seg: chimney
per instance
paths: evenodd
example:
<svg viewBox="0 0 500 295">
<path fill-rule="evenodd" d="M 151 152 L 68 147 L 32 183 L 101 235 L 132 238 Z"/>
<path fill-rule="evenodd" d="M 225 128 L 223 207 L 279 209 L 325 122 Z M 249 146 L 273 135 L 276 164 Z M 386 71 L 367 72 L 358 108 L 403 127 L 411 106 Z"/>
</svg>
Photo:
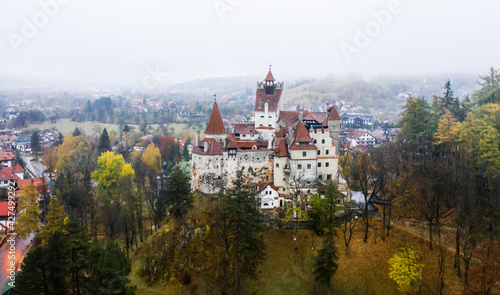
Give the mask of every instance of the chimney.
<svg viewBox="0 0 500 295">
<path fill-rule="evenodd" d="M 272 144 L 272 140 L 270 137 L 268 140 L 268 147 L 266 148 L 271 149 L 273 148 Z"/>
<path fill-rule="evenodd" d="M 299 120 L 302 120 L 303 118 L 303 112 L 302 108 L 299 112 Z"/>
<path fill-rule="evenodd" d="M 200 131 L 198 131 L 196 132 L 195 143 L 196 147 L 198 147 L 199 143 Z"/>
<path fill-rule="evenodd" d="M 206 140 L 204 143 L 204 151 L 205 153 L 208 152 L 208 143 Z"/>
</svg>

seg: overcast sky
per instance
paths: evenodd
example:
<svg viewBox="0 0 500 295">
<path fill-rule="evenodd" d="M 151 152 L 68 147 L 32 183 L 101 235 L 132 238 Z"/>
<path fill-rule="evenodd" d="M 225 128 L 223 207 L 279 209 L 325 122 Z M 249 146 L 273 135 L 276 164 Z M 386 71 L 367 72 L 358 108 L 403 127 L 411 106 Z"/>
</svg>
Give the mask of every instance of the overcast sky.
<svg viewBox="0 0 500 295">
<path fill-rule="evenodd" d="M 272 62 L 274 75 L 280 80 L 306 76 L 342 75 L 353 72 L 362 75 L 395 74 L 427 74 L 457 72 L 471 73 L 486 73 L 490 66 L 500 67 L 500 16 L 500 1 L 440 0 L 310 0 L 306 1 L 286 0 L 141 0 L 64 0 L 18 1 L 0 0 L 0 77 L 8 76 L 67 80 L 90 83 L 142 84 L 149 71 L 158 71 L 173 82 L 216 76 L 265 75 L 268 67 Z"/>
</svg>

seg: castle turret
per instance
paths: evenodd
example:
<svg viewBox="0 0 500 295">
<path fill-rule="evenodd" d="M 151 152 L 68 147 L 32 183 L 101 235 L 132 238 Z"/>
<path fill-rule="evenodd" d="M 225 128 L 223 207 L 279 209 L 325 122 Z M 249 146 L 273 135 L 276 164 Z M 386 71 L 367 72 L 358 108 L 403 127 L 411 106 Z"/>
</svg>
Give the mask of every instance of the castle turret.
<svg viewBox="0 0 500 295">
<path fill-rule="evenodd" d="M 328 112 L 328 127 L 330 135 L 332 138 L 336 146 L 338 147 L 339 139 L 339 135 L 341 128 L 341 119 L 334 105 L 333 105 L 327 110 Z"/>
<path fill-rule="evenodd" d="M 225 145 L 225 140 L 227 136 L 226 134 L 226 130 L 223 123 L 217 103 L 215 102 L 212 109 L 211 113 L 205 132 L 205 138 L 213 138 L 219 142 L 223 145 Z"/>
</svg>

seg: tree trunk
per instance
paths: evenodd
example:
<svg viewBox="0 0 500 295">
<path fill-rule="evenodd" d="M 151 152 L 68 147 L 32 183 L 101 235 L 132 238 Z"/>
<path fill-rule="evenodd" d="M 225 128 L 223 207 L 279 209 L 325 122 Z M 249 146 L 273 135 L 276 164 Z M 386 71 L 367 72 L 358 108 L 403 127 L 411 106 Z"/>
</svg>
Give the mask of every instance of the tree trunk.
<svg viewBox="0 0 500 295">
<path fill-rule="evenodd" d="M 456 232 L 456 245 L 455 260 L 454 267 L 457 268 L 457 276 L 459 277 L 463 276 L 461 275 L 460 258 L 460 233 L 461 229 L 460 225 L 457 225 Z"/>
<path fill-rule="evenodd" d="M 387 237 L 389 237 L 389 233 L 391 228 L 390 221 L 391 223 L 392 207 L 392 197 L 391 195 L 389 202 L 389 211 L 388 215 L 387 232 Z"/>
<path fill-rule="evenodd" d="M 429 240 L 430 238 L 429 245 L 429 249 L 432 250 L 433 248 L 432 230 L 432 220 L 430 220 L 429 223 Z"/>
</svg>

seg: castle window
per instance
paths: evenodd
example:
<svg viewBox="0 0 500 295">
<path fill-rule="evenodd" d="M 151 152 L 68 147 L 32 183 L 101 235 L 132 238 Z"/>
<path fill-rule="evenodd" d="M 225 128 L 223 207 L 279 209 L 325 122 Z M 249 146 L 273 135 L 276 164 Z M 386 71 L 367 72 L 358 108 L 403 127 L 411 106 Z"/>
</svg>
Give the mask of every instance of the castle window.
<svg viewBox="0 0 500 295">
<path fill-rule="evenodd" d="M 269 116 L 269 118 L 272 118 L 272 116 Z"/>
<path fill-rule="evenodd" d="M 264 118 L 264 116 L 261 116 L 261 118 Z"/>
<path fill-rule="evenodd" d="M 324 144 L 325 143 L 325 139 L 322 139 L 322 143 Z"/>
<path fill-rule="evenodd" d="M 321 167 L 321 162 L 318 162 L 318 167 Z"/>
<path fill-rule="evenodd" d="M 299 170 L 302 169 L 302 164 L 298 164 L 298 168 Z"/>
<path fill-rule="evenodd" d="M 326 162 L 325 165 L 325 167 L 329 167 L 329 162 Z"/>
<path fill-rule="evenodd" d="M 303 153 L 303 157 L 306 157 L 307 153 L 307 152 L 304 151 Z"/>
<path fill-rule="evenodd" d="M 307 169 L 311 169 L 311 164 L 307 164 Z"/>
<path fill-rule="evenodd" d="M 276 163 L 276 167 L 279 168 L 279 163 Z"/>
<path fill-rule="evenodd" d="M 316 138 L 315 140 L 314 138 L 314 144 L 318 143 L 317 142 Z"/>
<path fill-rule="evenodd" d="M 331 174 L 327 174 L 327 180 L 331 180 L 332 179 L 332 175 Z"/>
<path fill-rule="evenodd" d="M 317 152 L 317 155 L 321 155 L 321 151 L 319 149 Z"/>
<path fill-rule="evenodd" d="M 327 148 L 326 150 L 326 155 L 330 154 L 329 153 L 329 150 Z"/>
</svg>

